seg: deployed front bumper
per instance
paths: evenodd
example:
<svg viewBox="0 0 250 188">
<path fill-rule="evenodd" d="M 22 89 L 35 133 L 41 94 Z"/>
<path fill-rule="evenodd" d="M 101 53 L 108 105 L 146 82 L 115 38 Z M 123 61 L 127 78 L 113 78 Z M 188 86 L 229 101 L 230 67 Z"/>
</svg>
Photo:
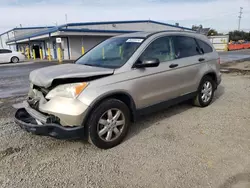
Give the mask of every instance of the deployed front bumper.
<svg viewBox="0 0 250 188">
<path fill-rule="evenodd" d="M 62 139 L 75 139 L 84 138 L 84 128 L 83 126 L 71 127 L 65 127 L 61 125 L 58 123 L 53 123 L 53 121 L 51 117 L 45 115 L 38 112 L 33 113 L 29 114 L 25 108 L 20 108 L 22 109 L 18 109 L 15 115 L 15 121 L 19 126 L 25 130 L 34 134 L 53 137 L 55 138 Z"/>
</svg>

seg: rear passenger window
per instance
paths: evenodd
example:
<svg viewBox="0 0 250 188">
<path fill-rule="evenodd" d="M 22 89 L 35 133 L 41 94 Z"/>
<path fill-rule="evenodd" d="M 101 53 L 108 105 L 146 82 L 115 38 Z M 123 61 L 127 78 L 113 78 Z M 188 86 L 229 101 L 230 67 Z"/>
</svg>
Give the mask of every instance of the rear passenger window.
<svg viewBox="0 0 250 188">
<path fill-rule="evenodd" d="M 200 48 L 203 54 L 204 53 L 209 53 L 213 51 L 212 47 L 210 46 L 206 43 L 198 39 L 196 39 Z"/>
<path fill-rule="evenodd" d="M 199 52 L 199 48 L 194 38 L 183 36 L 175 36 L 174 39 L 174 50 L 176 59 L 187 57 L 198 55 L 200 54 Z"/>
<path fill-rule="evenodd" d="M 1 48 L 0 53 L 12 53 L 12 51 L 7 49 L 2 49 Z"/>
</svg>

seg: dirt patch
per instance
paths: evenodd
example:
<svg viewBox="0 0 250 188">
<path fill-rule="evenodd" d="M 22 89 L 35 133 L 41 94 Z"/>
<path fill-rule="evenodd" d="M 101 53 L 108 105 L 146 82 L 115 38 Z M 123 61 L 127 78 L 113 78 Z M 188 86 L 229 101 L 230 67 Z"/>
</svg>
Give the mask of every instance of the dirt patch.
<svg viewBox="0 0 250 188">
<path fill-rule="evenodd" d="M 237 72 L 243 74 L 250 74 L 250 61 L 246 61 L 242 62 L 239 62 L 224 64 L 221 65 L 221 72 L 226 73 Z"/>
<path fill-rule="evenodd" d="M 1 160 L 6 157 L 10 155 L 18 152 L 21 151 L 21 148 L 17 147 L 17 148 L 10 147 L 2 151 L 0 151 L 0 160 Z"/>
<path fill-rule="evenodd" d="M 24 101 L 26 96 L 22 96 L 20 97 L 15 97 L 0 99 L 0 118 L 5 118 L 7 116 L 13 116 L 15 111 L 15 109 L 11 106 L 14 104 L 19 103 L 23 101 Z"/>
</svg>

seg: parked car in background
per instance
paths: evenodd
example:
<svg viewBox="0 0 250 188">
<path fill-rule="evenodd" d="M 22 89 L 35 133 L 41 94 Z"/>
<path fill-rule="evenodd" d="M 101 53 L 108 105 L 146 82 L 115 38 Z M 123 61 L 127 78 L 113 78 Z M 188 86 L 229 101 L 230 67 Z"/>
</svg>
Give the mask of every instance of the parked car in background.
<svg viewBox="0 0 250 188">
<path fill-rule="evenodd" d="M 195 106 L 206 107 L 212 102 L 214 93 L 221 81 L 220 62 L 218 54 L 206 36 L 190 32 L 174 31 L 162 31 L 160 32 L 141 32 L 117 36 L 106 40 L 98 45 L 78 59 L 74 64 L 57 65 L 35 70 L 30 75 L 30 90 L 27 99 L 24 103 L 22 108 L 18 109 L 15 115 L 15 121 L 24 129 L 32 133 L 60 138 L 80 138 L 87 137 L 89 142 L 100 148 L 108 149 L 115 146 L 122 142 L 128 131 L 131 122 L 135 121 L 140 115 L 162 109 L 185 100 L 192 100 Z"/>
<path fill-rule="evenodd" d="M 0 63 L 17 63 L 21 61 L 25 60 L 25 55 L 20 52 L 15 52 L 8 49 L 0 49 Z"/>
</svg>

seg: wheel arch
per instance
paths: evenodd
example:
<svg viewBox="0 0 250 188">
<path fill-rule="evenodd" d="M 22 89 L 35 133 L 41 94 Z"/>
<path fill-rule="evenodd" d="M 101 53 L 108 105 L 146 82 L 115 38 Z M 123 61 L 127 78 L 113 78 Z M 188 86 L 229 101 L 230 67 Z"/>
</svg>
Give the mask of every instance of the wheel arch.
<svg viewBox="0 0 250 188">
<path fill-rule="evenodd" d="M 215 82 L 215 86 L 217 89 L 217 82 L 218 84 L 217 80 L 217 76 L 215 72 L 213 71 L 209 71 L 204 74 L 202 75 L 204 76 L 201 76 L 199 81 L 197 82 L 197 86 L 196 90 L 198 91 L 199 88 L 201 83 L 204 78 L 205 77 L 209 77 Z"/>
<path fill-rule="evenodd" d="M 209 72 L 202 77 L 207 76 L 208 76 L 212 78 L 213 82 L 214 80 L 216 84 L 217 82 L 217 77 L 215 72 Z"/>
<path fill-rule="evenodd" d="M 121 101 L 125 103 L 129 109 L 130 110 L 131 120 L 133 123 L 136 119 L 136 108 L 135 103 L 131 95 L 128 93 L 124 91 L 117 91 L 109 93 L 103 95 L 95 100 L 90 106 L 90 108 L 87 113 L 86 116 L 86 117 L 83 123 L 84 125 L 87 122 L 90 115 L 97 106 L 105 100 L 113 98 Z"/>
<path fill-rule="evenodd" d="M 211 72 L 206 73 L 202 78 L 202 79 L 206 76 L 210 77 L 214 82 L 215 84 L 215 89 L 217 89 L 218 82 L 216 73 L 211 71 Z"/>
<path fill-rule="evenodd" d="M 17 55 L 13 55 L 12 57 L 11 55 L 9 62 L 12 62 L 12 58 L 17 58 L 19 62 L 19 60 L 20 60 L 18 56 Z"/>
</svg>

